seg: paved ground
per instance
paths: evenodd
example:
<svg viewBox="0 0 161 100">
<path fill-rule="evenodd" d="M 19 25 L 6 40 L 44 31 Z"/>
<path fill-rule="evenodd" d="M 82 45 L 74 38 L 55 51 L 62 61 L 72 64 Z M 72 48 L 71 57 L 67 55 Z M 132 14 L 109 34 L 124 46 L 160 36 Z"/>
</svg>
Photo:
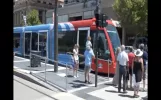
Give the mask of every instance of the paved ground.
<svg viewBox="0 0 161 100">
<path fill-rule="evenodd" d="M 98 87 L 94 87 L 94 84 L 85 84 L 83 83 L 84 79 L 84 77 L 83 72 L 79 71 L 79 78 L 67 77 L 67 87 L 68 93 L 59 93 L 53 96 L 60 100 L 66 100 L 66 98 L 67 98 L 71 100 L 109 100 L 109 98 L 113 100 L 132 100 L 130 99 L 136 100 L 140 100 L 143 98 L 146 100 L 144 97 L 148 96 L 147 95 L 147 92 L 140 92 L 140 98 L 134 99 L 133 97 L 132 99 L 133 91 L 129 90 L 128 89 L 128 93 L 126 94 L 117 93 L 117 88 L 110 85 L 110 82 L 113 80 L 110 78 L 109 82 L 106 78 L 99 76 L 98 79 L 99 80 Z M 58 73 L 54 73 L 53 70 L 54 65 L 48 65 L 47 68 L 46 79 L 51 83 L 57 85 L 62 88 L 65 89 L 66 89 L 66 84 L 65 86 L 66 80 L 66 69 L 63 67 L 59 66 L 59 71 Z M 18 69 L 27 73 L 28 73 L 31 71 L 34 76 L 44 79 L 45 77 L 45 70 L 44 65 L 42 62 L 42 67 L 32 68 L 26 66 L 29 66 L 29 60 L 23 59 L 24 58 L 14 57 L 16 58 L 14 62 L 14 68 Z M 91 81 L 94 83 L 94 74 L 91 74 Z M 72 71 L 68 71 L 68 76 L 72 74 Z M 141 86 L 142 88 L 142 85 Z"/>
<path fill-rule="evenodd" d="M 25 80 L 18 77 L 14 76 L 14 100 L 57 100 L 50 96 L 50 95 L 54 95 L 56 92 L 48 90 L 48 89 L 42 87 L 37 85 Z"/>
</svg>

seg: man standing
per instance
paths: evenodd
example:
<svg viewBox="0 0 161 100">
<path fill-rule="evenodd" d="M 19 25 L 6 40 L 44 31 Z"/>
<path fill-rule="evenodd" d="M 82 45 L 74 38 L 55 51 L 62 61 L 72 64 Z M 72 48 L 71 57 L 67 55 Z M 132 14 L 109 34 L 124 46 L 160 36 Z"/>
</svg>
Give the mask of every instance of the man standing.
<svg viewBox="0 0 161 100">
<path fill-rule="evenodd" d="M 123 76 L 123 92 L 126 93 L 127 93 L 126 90 L 126 75 L 127 71 L 128 61 L 129 61 L 127 53 L 125 51 L 125 47 L 123 44 L 121 47 L 121 51 L 118 55 L 117 59 L 119 66 L 119 79 L 118 92 L 121 92 L 121 80 Z"/>
<path fill-rule="evenodd" d="M 132 48 L 128 49 L 131 51 L 128 53 L 129 63 L 128 68 L 129 68 L 130 82 L 130 88 L 132 88 L 132 79 L 133 71 L 132 64 L 134 60 L 135 56 L 134 52 L 133 54 L 133 49 Z"/>
<path fill-rule="evenodd" d="M 84 51 L 85 61 L 85 68 L 84 66 L 85 74 L 85 83 L 86 83 L 90 84 L 92 82 L 88 81 L 91 79 L 89 79 L 89 75 L 91 67 L 92 62 L 92 58 L 96 58 L 95 57 L 94 53 L 91 47 L 89 46 L 87 46 L 86 49 L 85 53 Z M 88 79 L 87 77 L 88 75 Z"/>
</svg>

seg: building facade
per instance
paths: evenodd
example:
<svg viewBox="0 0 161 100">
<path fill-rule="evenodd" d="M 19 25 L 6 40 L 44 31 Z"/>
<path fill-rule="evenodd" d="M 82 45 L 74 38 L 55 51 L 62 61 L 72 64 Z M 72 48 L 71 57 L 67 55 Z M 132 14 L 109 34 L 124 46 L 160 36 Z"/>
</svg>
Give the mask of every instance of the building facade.
<svg viewBox="0 0 161 100">
<path fill-rule="evenodd" d="M 14 15 L 14 24 L 15 28 L 17 26 L 22 26 L 23 19 L 23 15 L 27 15 L 27 13 L 33 9 L 34 9 L 38 10 L 39 14 L 39 18 L 41 22 L 42 23 L 46 23 L 46 17 L 45 19 L 46 11 L 50 9 L 54 9 L 54 0 L 14 0 L 14 13 L 13 11 Z"/>
<path fill-rule="evenodd" d="M 64 5 L 59 5 L 58 8 L 58 22 L 74 21 L 75 20 L 89 19 L 94 17 L 94 11 L 96 7 L 96 0 L 88 0 L 85 4 L 85 6 L 83 2 L 85 0 L 64 0 Z M 100 0 L 101 2 L 102 12 L 108 15 L 108 17 L 113 19 L 116 20 L 117 20 L 116 14 L 115 13 L 112 7 L 112 5 L 114 2 L 114 0 Z M 54 10 L 48 10 L 46 14 L 46 23 L 52 23 L 53 15 Z"/>
</svg>

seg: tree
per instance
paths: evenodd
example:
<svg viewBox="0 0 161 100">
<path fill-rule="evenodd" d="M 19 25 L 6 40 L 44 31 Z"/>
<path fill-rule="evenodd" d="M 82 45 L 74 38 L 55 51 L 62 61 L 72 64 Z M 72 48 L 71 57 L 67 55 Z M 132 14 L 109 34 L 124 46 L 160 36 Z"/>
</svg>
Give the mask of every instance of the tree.
<svg viewBox="0 0 161 100">
<path fill-rule="evenodd" d="M 41 24 L 40 20 L 39 19 L 39 14 L 37 10 L 34 9 L 30 11 L 27 15 L 27 25 L 36 25 Z"/>
<path fill-rule="evenodd" d="M 147 0 L 115 0 L 113 7 L 115 11 L 118 16 L 118 18 L 120 21 L 122 26 L 126 28 L 129 28 L 138 33 L 147 33 L 147 15 L 148 17 L 147 8 Z"/>
</svg>

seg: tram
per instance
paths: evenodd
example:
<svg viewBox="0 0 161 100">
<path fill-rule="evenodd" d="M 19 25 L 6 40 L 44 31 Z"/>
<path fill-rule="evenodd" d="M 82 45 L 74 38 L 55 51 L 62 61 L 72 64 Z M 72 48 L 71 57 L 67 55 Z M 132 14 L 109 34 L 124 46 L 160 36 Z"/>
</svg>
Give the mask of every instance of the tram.
<svg viewBox="0 0 161 100">
<path fill-rule="evenodd" d="M 24 56 L 29 56 L 31 50 L 37 51 L 41 51 L 41 56 L 46 57 L 50 59 L 54 59 L 54 28 L 53 30 L 54 25 L 52 24 L 43 24 L 39 25 L 22 27 L 14 27 L 14 52 L 17 52 L 19 55 Z M 91 40 L 93 47 L 94 53 L 96 49 L 95 47 L 96 41 L 96 31 L 97 33 L 95 19 L 94 17 L 93 19 L 77 21 L 58 23 L 58 62 L 70 62 L 71 56 L 71 54 L 67 54 L 67 52 L 72 52 L 75 43 L 79 44 L 79 54 L 83 55 L 86 47 L 85 48 L 86 39 L 87 41 L 87 36 L 91 36 Z M 117 62 L 115 56 L 116 48 L 121 45 L 120 42 L 119 36 L 116 28 L 110 19 L 106 21 L 108 23 L 107 27 L 103 28 L 99 28 L 98 43 L 98 51 L 99 49 L 98 56 L 98 72 L 101 73 L 108 73 L 108 65 L 107 61 L 108 59 L 111 63 L 109 65 L 109 71 L 110 75 L 115 73 L 116 63 Z M 92 70 L 95 71 L 96 66 L 93 59 L 92 66 Z M 80 62 L 84 62 L 84 58 L 80 57 L 79 56 Z"/>
</svg>

